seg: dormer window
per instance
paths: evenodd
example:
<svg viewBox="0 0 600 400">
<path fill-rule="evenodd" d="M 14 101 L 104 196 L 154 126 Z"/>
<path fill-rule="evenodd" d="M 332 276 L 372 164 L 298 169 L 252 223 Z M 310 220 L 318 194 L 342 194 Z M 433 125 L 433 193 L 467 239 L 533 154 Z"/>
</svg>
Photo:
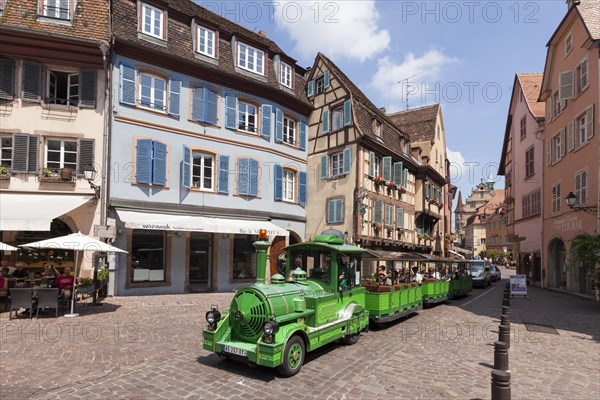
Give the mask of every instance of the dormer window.
<svg viewBox="0 0 600 400">
<path fill-rule="evenodd" d="M 382 126 L 380 122 L 381 121 L 376 120 L 375 119 L 373 123 L 374 127 L 374 132 L 377 137 L 381 137 Z"/>
<path fill-rule="evenodd" d="M 264 52 L 255 48 L 239 42 L 237 56 L 237 65 L 241 68 L 264 76 Z"/>
<path fill-rule="evenodd" d="M 59 19 L 64 20 L 71 20 L 71 4 L 72 0 L 40 0 L 40 15 L 44 17 Z"/>
<path fill-rule="evenodd" d="M 206 28 L 202 26 L 198 26 L 197 31 L 197 46 L 196 51 L 204 55 L 215 58 L 215 38 L 216 36 L 214 31 Z"/>
<path fill-rule="evenodd" d="M 280 65 L 280 83 L 285 86 L 289 88 L 292 88 L 292 67 L 288 64 L 281 62 Z"/>
<path fill-rule="evenodd" d="M 142 3 L 142 10 L 141 31 L 146 34 L 155 37 L 162 39 L 165 39 L 164 30 L 165 32 L 164 25 L 165 21 L 164 16 L 164 11 L 156 7 L 152 6 L 148 4 Z"/>
</svg>

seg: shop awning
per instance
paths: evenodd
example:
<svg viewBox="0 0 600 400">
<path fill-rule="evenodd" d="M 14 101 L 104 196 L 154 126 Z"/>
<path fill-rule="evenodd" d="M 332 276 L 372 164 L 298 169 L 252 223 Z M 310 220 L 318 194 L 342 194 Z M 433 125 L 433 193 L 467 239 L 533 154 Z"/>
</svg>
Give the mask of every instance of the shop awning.
<svg viewBox="0 0 600 400">
<path fill-rule="evenodd" d="M 136 212 L 121 209 L 117 209 L 117 213 L 121 221 L 125 223 L 125 228 L 136 229 L 174 231 L 183 231 L 236 234 L 243 234 L 258 235 L 260 229 L 266 229 L 269 236 L 288 236 L 289 232 L 268 221 L 235 219 L 169 214 Z"/>
<path fill-rule="evenodd" d="M 0 192 L 0 231 L 49 231 L 52 220 L 82 205 L 90 200 L 93 197 L 89 195 L 70 195 L 38 194 L 40 193 L 31 194 Z"/>
</svg>

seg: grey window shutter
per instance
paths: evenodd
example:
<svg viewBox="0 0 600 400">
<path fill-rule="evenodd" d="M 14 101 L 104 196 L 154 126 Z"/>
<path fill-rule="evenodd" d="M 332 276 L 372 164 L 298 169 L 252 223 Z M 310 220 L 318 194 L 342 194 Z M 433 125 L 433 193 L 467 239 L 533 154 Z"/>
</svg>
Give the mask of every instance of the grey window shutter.
<svg viewBox="0 0 600 400">
<path fill-rule="evenodd" d="M 348 100 L 344 102 L 343 109 L 343 122 L 344 126 L 348 126 L 352 124 L 352 100 Z"/>
<path fill-rule="evenodd" d="M 12 168 L 13 172 L 20 172 L 24 173 L 28 172 L 29 143 L 30 142 L 28 134 L 15 134 L 13 141 Z"/>
<path fill-rule="evenodd" d="M 374 213 L 373 222 L 377 224 L 379 224 L 383 223 L 383 201 L 381 200 L 376 200 L 374 203 Z"/>
<path fill-rule="evenodd" d="M 307 173 L 305 172 L 300 172 L 299 174 L 299 178 L 298 201 L 301 206 L 305 205 L 307 201 Z"/>
<path fill-rule="evenodd" d="M 84 175 L 84 171 L 87 166 L 94 166 L 94 149 L 95 139 L 79 139 L 79 150 L 78 157 L 79 155 L 78 170 L 78 175 Z"/>
<path fill-rule="evenodd" d="M 344 200 L 342 199 L 337 199 L 335 202 L 335 222 L 341 223 L 343 220 L 343 214 Z"/>
<path fill-rule="evenodd" d="M 403 168 L 403 162 L 397 162 L 393 164 L 393 181 L 398 185 L 403 185 L 403 180 L 402 176 Z"/>
<path fill-rule="evenodd" d="M 4 58 L 0 58 L 0 99 L 10 101 L 14 100 L 14 91 L 15 69 L 15 61 L 11 59 Z"/>
<path fill-rule="evenodd" d="M 375 153 L 372 151 L 370 151 L 369 154 L 369 176 L 374 178 L 376 173 L 375 168 L 375 161 L 376 163 L 375 157 Z"/>
<path fill-rule="evenodd" d="M 237 96 L 231 93 L 227 93 L 225 97 L 226 97 L 226 123 L 225 125 L 227 129 L 237 129 Z"/>
<path fill-rule="evenodd" d="M 567 70 L 569 71 L 564 71 L 560 73 L 559 78 L 559 100 L 562 101 L 572 98 L 574 93 L 574 70 Z"/>
<path fill-rule="evenodd" d="M 219 155 L 219 165 L 218 188 L 218 192 L 224 194 L 228 194 L 229 192 L 228 184 L 229 172 L 229 156 L 223 155 Z"/>
<path fill-rule="evenodd" d="M 329 71 L 325 71 L 323 77 L 323 88 L 326 89 L 330 86 L 330 73 Z"/>
<path fill-rule="evenodd" d="M 135 67 L 129 66 L 125 64 L 120 64 L 120 101 L 121 103 L 135 106 L 136 102 L 136 71 Z"/>
<path fill-rule="evenodd" d="M 408 181 L 409 173 L 407 168 L 404 169 L 403 178 L 403 185 L 406 190 L 408 190 Z"/>
<path fill-rule="evenodd" d="M 396 227 L 399 228 L 403 229 L 404 227 L 404 209 L 399 207 L 395 210 L 397 211 L 396 220 Z"/>
<path fill-rule="evenodd" d="M 567 147 L 568 151 L 572 151 L 574 149 L 575 145 L 575 121 L 571 121 L 568 125 L 567 142 Z"/>
<path fill-rule="evenodd" d="M 307 96 L 310 97 L 314 96 L 314 87 L 315 83 L 314 80 L 310 80 L 308 83 L 307 90 Z"/>
<path fill-rule="evenodd" d="M 307 140 L 307 124 L 305 120 L 301 120 L 300 123 L 300 132 L 299 141 L 300 139 L 299 146 L 300 150 L 306 150 Z"/>
<path fill-rule="evenodd" d="M 182 84 L 181 80 L 171 79 L 169 81 L 169 106 L 168 110 L 169 114 L 173 115 L 178 117 L 180 113 L 180 93 Z"/>
<path fill-rule="evenodd" d="M 40 102 L 41 98 L 41 79 L 42 69 L 41 64 L 33 62 L 25 61 L 23 63 L 22 95 L 23 102 Z"/>
<path fill-rule="evenodd" d="M 586 132 L 587 138 L 588 140 L 592 138 L 594 133 L 594 105 L 592 105 L 587 109 L 586 114 Z"/>
<path fill-rule="evenodd" d="M 343 158 L 342 173 L 344 174 L 348 174 L 351 172 L 352 158 L 352 148 L 350 147 L 345 147 L 343 151 Z"/>
<path fill-rule="evenodd" d="M 96 104 L 96 99 L 97 93 L 96 89 L 97 85 L 97 71 L 93 69 L 80 69 L 80 87 L 79 106 L 83 108 L 95 108 Z"/>
<path fill-rule="evenodd" d="M 283 167 L 279 164 L 275 164 L 274 167 L 274 200 L 277 201 L 282 201 L 283 195 Z"/>
<path fill-rule="evenodd" d="M 322 133 L 328 133 L 329 131 L 329 110 L 324 110 L 322 113 Z"/>
<path fill-rule="evenodd" d="M 38 169 L 38 165 L 39 143 L 39 137 L 35 135 L 29 135 L 28 161 L 28 172 L 33 173 L 37 173 Z"/>
<path fill-rule="evenodd" d="M 335 207 L 335 201 L 333 200 L 328 200 L 327 203 L 327 223 L 330 224 L 334 221 Z"/>
<path fill-rule="evenodd" d="M 382 158 L 383 167 L 382 170 L 382 175 L 385 181 L 391 181 L 392 179 L 392 157 L 388 156 Z"/>
<path fill-rule="evenodd" d="M 320 175 L 320 179 L 327 179 L 328 177 L 328 156 L 326 155 L 322 156 L 321 155 Z"/>
</svg>

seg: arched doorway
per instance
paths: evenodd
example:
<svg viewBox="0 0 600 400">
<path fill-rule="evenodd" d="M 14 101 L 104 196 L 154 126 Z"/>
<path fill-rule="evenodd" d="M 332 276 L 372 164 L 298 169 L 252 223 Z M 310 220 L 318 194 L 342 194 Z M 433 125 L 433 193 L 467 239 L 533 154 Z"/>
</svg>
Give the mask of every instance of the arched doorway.
<svg viewBox="0 0 600 400">
<path fill-rule="evenodd" d="M 567 288 L 566 256 L 566 251 L 564 243 L 561 239 L 555 237 L 549 244 L 548 249 L 549 271 L 549 286 L 559 288 Z"/>
</svg>

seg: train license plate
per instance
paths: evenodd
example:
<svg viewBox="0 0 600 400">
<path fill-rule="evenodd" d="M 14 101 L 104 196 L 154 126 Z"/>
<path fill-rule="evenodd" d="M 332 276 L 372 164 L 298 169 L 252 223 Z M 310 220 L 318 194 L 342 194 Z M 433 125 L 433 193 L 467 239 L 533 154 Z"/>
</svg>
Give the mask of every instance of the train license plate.
<svg viewBox="0 0 600 400">
<path fill-rule="evenodd" d="M 223 348 L 224 351 L 229 353 L 244 357 L 248 356 L 247 355 L 247 351 L 242 349 L 237 348 L 226 345 L 224 345 Z"/>
</svg>

